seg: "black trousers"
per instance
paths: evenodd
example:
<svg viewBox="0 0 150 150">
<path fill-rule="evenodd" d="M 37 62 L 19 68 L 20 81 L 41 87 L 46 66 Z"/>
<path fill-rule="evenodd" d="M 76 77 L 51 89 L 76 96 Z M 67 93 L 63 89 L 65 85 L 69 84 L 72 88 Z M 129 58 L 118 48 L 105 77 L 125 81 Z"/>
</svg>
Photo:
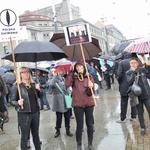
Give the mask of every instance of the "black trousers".
<svg viewBox="0 0 150 150">
<path fill-rule="evenodd" d="M 126 118 L 127 111 L 128 103 L 129 96 L 121 96 L 121 112 L 120 117 L 123 122 L 124 118 L 125 120 Z M 136 118 L 137 112 L 137 111 L 136 107 L 131 107 L 131 118 Z"/>
<path fill-rule="evenodd" d="M 87 129 L 88 141 L 92 142 L 93 138 L 93 123 L 94 119 L 93 114 L 94 106 L 91 106 L 89 107 L 82 108 L 78 107 L 74 107 L 74 112 L 76 120 L 76 125 L 77 123 L 76 130 L 76 140 L 78 143 L 82 143 L 82 133 L 84 122 L 84 116 L 85 114 L 85 118 Z"/>
<path fill-rule="evenodd" d="M 106 83 L 108 89 L 112 87 L 111 86 L 110 75 L 108 74 L 104 74 L 104 76 Z"/>
<path fill-rule="evenodd" d="M 144 110 L 144 104 L 145 106 L 145 107 L 149 115 L 149 119 L 150 117 L 150 100 L 149 99 L 147 100 L 139 100 L 139 104 L 135 107 L 137 107 L 138 114 L 138 118 L 140 123 L 140 127 L 142 128 L 146 128 L 144 120 L 144 114 L 143 116 Z"/>
<path fill-rule="evenodd" d="M 56 112 L 56 125 L 55 129 L 60 129 L 61 127 L 63 114 L 64 116 L 65 122 L 65 126 L 66 128 L 70 128 L 70 112 L 68 109 L 68 111 L 63 113 L 59 112 Z"/>
<path fill-rule="evenodd" d="M 39 112 L 35 113 L 18 113 L 18 120 L 19 126 L 21 130 L 21 150 L 27 150 L 27 146 L 28 136 L 31 129 L 31 131 L 33 139 L 34 147 L 35 145 L 35 150 L 41 150 L 40 142 L 39 137 L 39 116 L 40 118 Z"/>
</svg>

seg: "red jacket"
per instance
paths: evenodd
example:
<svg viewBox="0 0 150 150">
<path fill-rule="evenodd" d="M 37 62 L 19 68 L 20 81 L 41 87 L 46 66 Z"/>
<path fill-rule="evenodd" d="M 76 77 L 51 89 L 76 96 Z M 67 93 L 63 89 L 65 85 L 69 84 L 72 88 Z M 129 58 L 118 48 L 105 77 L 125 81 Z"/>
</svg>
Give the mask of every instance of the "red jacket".
<svg viewBox="0 0 150 150">
<path fill-rule="evenodd" d="M 72 106 L 75 107 L 84 107 L 93 106 L 95 105 L 94 100 L 92 96 L 93 95 L 89 96 L 88 97 L 86 90 L 90 91 L 88 90 L 90 90 L 88 86 L 88 79 L 86 75 L 83 80 L 84 81 L 81 81 L 79 80 L 77 75 L 73 72 L 69 72 L 69 73 L 66 78 L 65 83 L 65 84 L 67 87 L 72 86 L 72 101 L 73 99 L 72 104 Z M 90 80 L 94 83 L 93 77 L 91 76 L 90 75 Z"/>
</svg>

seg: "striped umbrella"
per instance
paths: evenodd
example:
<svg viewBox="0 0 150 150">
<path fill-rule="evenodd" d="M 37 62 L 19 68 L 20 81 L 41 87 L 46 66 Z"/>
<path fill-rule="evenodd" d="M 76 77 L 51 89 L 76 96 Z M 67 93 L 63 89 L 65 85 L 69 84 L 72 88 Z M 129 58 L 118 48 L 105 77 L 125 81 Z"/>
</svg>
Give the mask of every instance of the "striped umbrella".
<svg viewBox="0 0 150 150">
<path fill-rule="evenodd" d="M 132 53 L 140 53 L 138 54 L 143 53 L 150 53 L 150 37 L 147 37 L 143 38 L 136 40 L 130 44 L 130 45 L 125 48 L 124 51 L 126 51 Z"/>
</svg>

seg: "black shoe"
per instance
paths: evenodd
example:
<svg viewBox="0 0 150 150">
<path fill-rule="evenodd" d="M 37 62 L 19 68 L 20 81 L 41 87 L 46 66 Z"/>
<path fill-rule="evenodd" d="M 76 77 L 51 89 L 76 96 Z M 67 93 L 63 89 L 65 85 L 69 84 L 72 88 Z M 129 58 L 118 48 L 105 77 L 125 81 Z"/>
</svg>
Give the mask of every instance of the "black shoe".
<svg viewBox="0 0 150 150">
<path fill-rule="evenodd" d="M 70 129 L 66 129 L 66 134 L 70 137 L 74 136 L 73 135 L 70 131 Z"/>
<path fill-rule="evenodd" d="M 140 134 L 142 136 L 143 136 L 147 133 L 146 130 L 147 129 L 142 128 Z"/>
<path fill-rule="evenodd" d="M 88 150 L 94 150 L 94 149 L 93 145 L 88 145 Z"/>
<path fill-rule="evenodd" d="M 5 123 L 9 122 L 9 118 L 7 117 L 2 121 Z"/>
<path fill-rule="evenodd" d="M 40 141 L 40 145 L 42 145 L 42 141 Z"/>
<path fill-rule="evenodd" d="M 54 133 L 54 138 L 57 138 L 60 134 L 60 129 L 57 129 L 55 135 Z"/>
<path fill-rule="evenodd" d="M 108 88 L 104 90 L 109 90 L 111 88 Z"/>
<path fill-rule="evenodd" d="M 82 147 L 81 141 L 80 144 L 78 141 L 77 146 L 77 150 L 83 150 Z"/>
</svg>

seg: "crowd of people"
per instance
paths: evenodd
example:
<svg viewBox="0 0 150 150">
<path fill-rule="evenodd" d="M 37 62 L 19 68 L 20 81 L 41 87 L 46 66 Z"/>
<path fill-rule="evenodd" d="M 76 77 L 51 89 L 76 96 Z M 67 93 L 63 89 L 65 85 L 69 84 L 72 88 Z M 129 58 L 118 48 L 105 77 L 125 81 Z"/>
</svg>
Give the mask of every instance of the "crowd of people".
<svg viewBox="0 0 150 150">
<path fill-rule="evenodd" d="M 46 111 L 51 109 L 56 114 L 54 138 L 59 137 L 61 133 L 62 121 L 64 116 L 65 127 L 66 131 L 66 135 L 70 137 L 75 136 L 71 131 L 70 120 L 72 115 L 74 114 L 76 123 L 76 131 L 75 133 L 77 146 L 77 150 L 83 150 L 82 141 L 83 141 L 82 137 L 84 122 L 85 117 L 85 123 L 87 127 L 87 136 L 88 150 L 94 150 L 93 140 L 94 126 L 94 115 L 93 115 L 95 104 L 95 99 L 99 99 L 100 92 L 103 88 L 102 80 L 106 82 L 106 90 L 111 90 L 111 84 L 114 84 L 114 78 L 116 78 L 118 82 L 119 90 L 121 99 L 120 104 L 120 118 L 115 122 L 122 123 L 126 122 L 127 106 L 132 93 L 132 86 L 138 74 L 138 83 L 142 91 L 140 96 L 133 95 L 138 99 L 138 104 L 134 106 L 131 106 L 131 121 L 137 121 L 137 117 L 138 117 L 141 129 L 141 135 L 145 135 L 147 132 L 145 124 L 143 115 L 144 114 L 144 104 L 150 116 L 150 101 L 149 97 L 150 91 L 148 80 L 150 77 L 150 69 L 149 65 L 143 64 L 139 58 L 135 54 L 131 54 L 127 52 L 123 52 L 122 58 L 118 61 L 114 62 L 114 66 L 110 66 L 107 62 L 107 60 L 104 60 L 104 65 L 95 62 L 95 60 L 92 60 L 85 62 L 82 60 L 78 61 L 70 66 L 70 69 L 67 74 L 62 67 L 58 68 L 51 68 L 47 77 L 43 75 L 41 70 L 36 69 L 36 76 L 34 77 L 32 76 L 32 72 L 29 68 L 25 67 L 21 67 L 19 71 L 19 84 L 15 79 L 11 85 L 7 84 L 3 76 L 0 77 L 0 121 L 5 123 L 9 121 L 9 114 L 8 103 L 9 103 L 16 108 L 18 119 L 18 125 L 21 132 L 21 140 L 20 144 L 21 150 L 27 150 L 30 146 L 30 130 L 32 135 L 34 145 L 36 150 L 41 150 L 41 146 L 42 142 L 39 135 L 40 117 L 40 111 L 44 110 Z M 67 109 L 65 103 L 64 97 L 60 90 L 60 88 L 66 93 L 72 97 L 72 107 L 74 108 Z M 52 96 L 52 101 L 51 106 L 47 97 L 47 93 L 50 89 Z"/>
</svg>

